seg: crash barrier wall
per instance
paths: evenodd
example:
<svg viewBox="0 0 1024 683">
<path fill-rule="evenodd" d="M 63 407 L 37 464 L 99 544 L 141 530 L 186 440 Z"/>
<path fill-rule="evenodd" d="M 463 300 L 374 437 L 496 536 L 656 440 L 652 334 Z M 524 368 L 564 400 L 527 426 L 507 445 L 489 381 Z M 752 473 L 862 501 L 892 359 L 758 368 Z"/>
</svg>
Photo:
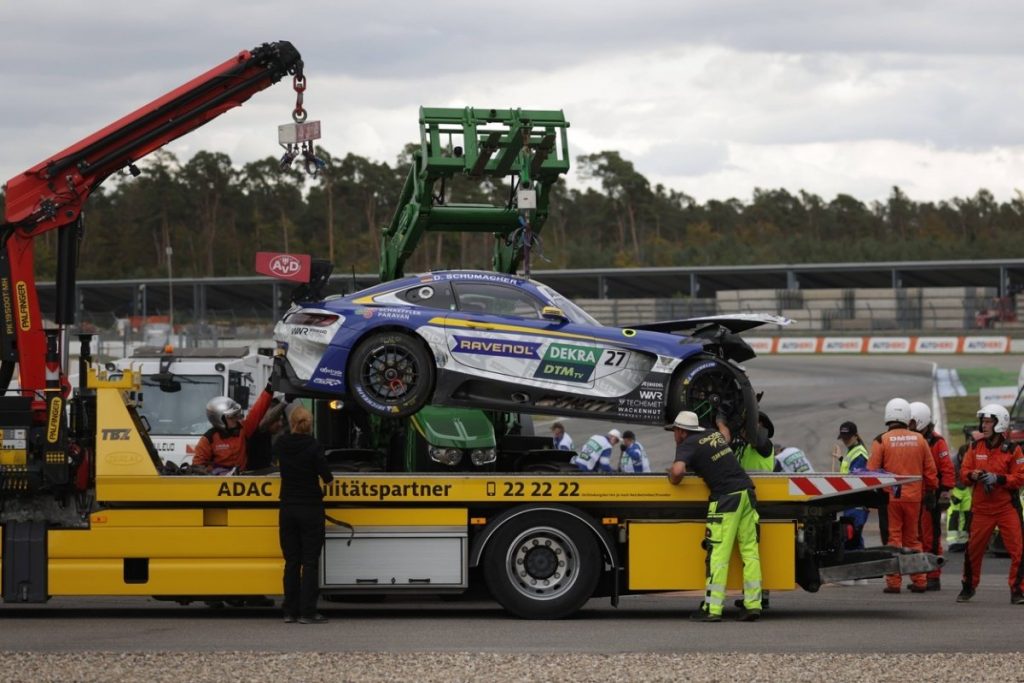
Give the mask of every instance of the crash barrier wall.
<svg viewBox="0 0 1024 683">
<path fill-rule="evenodd" d="M 744 337 L 758 355 L 775 354 L 991 354 L 1024 353 L 1024 339 L 1015 339 L 1001 335 L 931 336 L 818 336 L 784 337 L 748 336 Z"/>
<path fill-rule="evenodd" d="M 956 334 L 967 330 L 982 329 L 1024 333 L 1024 323 L 1016 321 L 1017 297 L 997 300 L 995 288 L 977 287 L 918 287 L 914 288 L 784 289 L 743 289 L 718 291 L 715 298 L 648 299 L 576 299 L 578 303 L 603 324 L 621 326 L 697 316 L 741 312 L 774 313 L 790 318 L 798 323 L 786 332 L 797 334 L 811 332 L 863 333 L 948 331 Z"/>
<path fill-rule="evenodd" d="M 719 291 L 716 296 L 717 311 L 773 312 L 799 321 L 801 330 L 848 332 L 864 332 L 993 329 L 1024 329 L 1016 320 L 1017 298 L 997 299 L 997 289 L 989 287 L 911 287 L 905 288 L 789 289 L 783 290 L 761 289 L 744 289 Z"/>
</svg>

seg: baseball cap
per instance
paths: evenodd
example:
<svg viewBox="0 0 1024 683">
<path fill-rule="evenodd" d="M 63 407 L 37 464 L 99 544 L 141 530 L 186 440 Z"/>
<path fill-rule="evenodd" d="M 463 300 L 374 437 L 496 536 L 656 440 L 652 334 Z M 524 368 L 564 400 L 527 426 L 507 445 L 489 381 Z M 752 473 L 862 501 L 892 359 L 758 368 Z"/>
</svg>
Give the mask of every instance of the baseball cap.
<svg viewBox="0 0 1024 683">
<path fill-rule="evenodd" d="M 837 438 L 841 438 L 850 436 L 858 434 L 858 429 L 855 423 L 851 421 L 847 421 L 842 423 L 839 430 L 839 434 Z"/>
</svg>

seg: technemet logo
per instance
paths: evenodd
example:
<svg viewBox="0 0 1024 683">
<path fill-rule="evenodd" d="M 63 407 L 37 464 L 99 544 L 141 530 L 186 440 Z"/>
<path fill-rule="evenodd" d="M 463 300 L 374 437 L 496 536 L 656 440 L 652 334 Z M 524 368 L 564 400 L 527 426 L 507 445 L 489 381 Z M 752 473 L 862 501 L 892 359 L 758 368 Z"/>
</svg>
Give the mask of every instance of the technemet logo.
<svg viewBox="0 0 1024 683">
<path fill-rule="evenodd" d="M 539 359 L 538 350 L 540 343 L 519 341 L 503 341 L 487 339 L 471 338 L 456 336 L 453 352 L 457 353 L 498 356 L 535 359 Z"/>
</svg>

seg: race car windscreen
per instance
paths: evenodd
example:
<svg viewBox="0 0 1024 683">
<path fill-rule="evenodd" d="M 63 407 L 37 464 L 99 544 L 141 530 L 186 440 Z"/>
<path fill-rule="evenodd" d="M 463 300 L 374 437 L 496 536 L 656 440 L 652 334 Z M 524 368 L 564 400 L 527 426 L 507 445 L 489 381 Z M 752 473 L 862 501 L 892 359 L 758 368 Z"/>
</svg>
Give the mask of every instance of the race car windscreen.
<svg viewBox="0 0 1024 683">
<path fill-rule="evenodd" d="M 538 285 L 538 289 L 551 300 L 551 304 L 559 308 L 572 323 L 579 324 L 597 326 L 603 325 L 583 309 L 562 295 L 548 287 L 543 285 Z"/>
<path fill-rule="evenodd" d="M 210 399 L 224 394 L 224 379 L 218 375 L 174 375 L 174 380 L 181 386 L 180 391 L 166 392 L 161 390 L 159 381 L 147 376 L 142 377 L 143 402 L 139 413 L 146 418 L 150 426 L 150 434 L 163 436 L 178 435 L 201 435 L 211 428 L 205 413 L 205 406 Z"/>
</svg>

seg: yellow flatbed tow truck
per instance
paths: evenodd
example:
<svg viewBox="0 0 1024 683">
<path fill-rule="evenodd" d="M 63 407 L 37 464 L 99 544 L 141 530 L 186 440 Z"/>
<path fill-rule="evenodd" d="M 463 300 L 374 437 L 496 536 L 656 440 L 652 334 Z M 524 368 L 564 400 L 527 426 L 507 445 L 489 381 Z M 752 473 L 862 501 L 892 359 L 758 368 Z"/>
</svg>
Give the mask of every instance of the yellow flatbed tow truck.
<svg viewBox="0 0 1024 683">
<path fill-rule="evenodd" d="M 540 474 L 398 474 L 341 472 L 324 490 L 328 516 L 351 527 L 328 523 L 320 579 L 325 594 L 460 594 L 485 584 L 491 595 L 510 612 L 524 618 L 560 618 L 573 614 L 591 597 L 647 592 L 703 589 L 705 552 L 701 549 L 708 492 L 701 479 L 688 475 L 680 486 L 672 486 L 663 475 Z M 80 515 L 61 521 L 5 518 L 2 563 L 4 601 L 39 602 L 57 596 L 154 596 L 182 601 L 280 594 L 282 565 L 277 529 L 279 476 L 161 476 L 160 460 L 136 413 L 137 378 L 129 371 L 109 381 L 90 371 L 89 387 L 95 391 L 97 435 L 94 486 Z M 843 552 L 841 509 L 875 501 L 879 489 L 913 480 L 893 475 L 754 475 L 761 514 L 761 557 L 766 590 L 816 589 L 826 581 L 924 570 L 937 565 L 935 556 L 886 548 Z M 735 556 L 730 586 L 738 589 L 742 574 Z"/>
</svg>

